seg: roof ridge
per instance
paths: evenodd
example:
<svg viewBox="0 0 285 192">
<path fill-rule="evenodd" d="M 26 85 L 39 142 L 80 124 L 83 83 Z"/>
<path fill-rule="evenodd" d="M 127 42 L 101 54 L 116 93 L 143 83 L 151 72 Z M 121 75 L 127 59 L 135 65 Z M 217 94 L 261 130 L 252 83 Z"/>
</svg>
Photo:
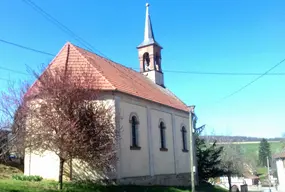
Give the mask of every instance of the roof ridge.
<svg viewBox="0 0 285 192">
<path fill-rule="evenodd" d="M 115 64 L 119 65 L 127 69 L 129 69 L 137 73 L 139 73 L 139 72 L 130 67 L 126 67 L 126 66 L 122 64 L 112 60 L 108 58 L 97 54 L 86 49 L 80 47 L 73 44 L 72 44 L 75 48 L 80 49 L 81 49 L 92 54 L 93 54 L 100 59 L 106 60 L 107 62 L 111 62 Z"/>
<path fill-rule="evenodd" d="M 43 72 L 38 78 L 39 78 L 40 78 L 47 69 L 49 69 L 54 62 L 56 60 L 66 47 L 66 46 L 70 46 L 71 44 L 71 43 L 67 41 L 65 44 L 55 56 L 52 60 L 50 63 L 49 61 L 49 63 Z M 35 85 L 38 81 L 38 79 L 37 80 L 33 82 L 33 83 L 28 90 L 24 95 L 24 97 L 28 96 L 30 92 Z M 71 50 L 67 49 L 67 57 L 68 57 L 70 51 Z M 69 58 L 65 58 L 67 59 Z"/>
<path fill-rule="evenodd" d="M 83 54 L 77 49 L 81 49 L 83 50 L 91 53 L 97 56 L 97 57 L 99 56 L 95 53 L 89 51 L 85 49 L 78 47 L 77 46 L 72 44 L 71 42 L 70 44 L 77 52 L 88 64 L 94 68 L 95 68 L 95 69 L 101 76 L 103 78 L 109 83 L 114 90 L 118 89 L 117 88 L 99 71 L 101 70 L 98 70 L 96 66 L 92 65 L 88 58 L 86 58 L 84 54 Z M 101 57 L 100 55 L 99 57 Z"/>
<path fill-rule="evenodd" d="M 186 103 L 185 103 L 178 97 L 170 90 L 166 88 L 164 89 L 166 90 L 174 97 L 179 101 L 184 104 L 184 105 L 188 107 Z"/>
</svg>

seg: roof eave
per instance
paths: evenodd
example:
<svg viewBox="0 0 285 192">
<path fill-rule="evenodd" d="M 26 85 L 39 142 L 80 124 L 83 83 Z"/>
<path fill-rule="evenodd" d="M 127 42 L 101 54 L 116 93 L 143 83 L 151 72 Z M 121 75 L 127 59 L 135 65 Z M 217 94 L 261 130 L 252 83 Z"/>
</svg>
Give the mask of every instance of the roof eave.
<svg viewBox="0 0 285 192">
<path fill-rule="evenodd" d="M 189 113 L 189 111 L 185 109 L 185 110 L 178 108 L 173 107 L 169 105 L 164 104 L 157 102 L 147 99 L 134 95 L 121 91 L 117 89 L 118 90 L 112 90 L 113 93 L 117 93 L 115 92 L 128 95 L 136 98 L 145 100 L 146 101 L 151 102 L 167 107 L 177 110 L 182 112 Z"/>
<path fill-rule="evenodd" d="M 155 41 L 151 42 L 142 42 L 139 46 L 138 44 L 137 49 L 145 47 L 154 45 L 159 47 L 159 48 L 163 49 L 163 47 Z"/>
</svg>

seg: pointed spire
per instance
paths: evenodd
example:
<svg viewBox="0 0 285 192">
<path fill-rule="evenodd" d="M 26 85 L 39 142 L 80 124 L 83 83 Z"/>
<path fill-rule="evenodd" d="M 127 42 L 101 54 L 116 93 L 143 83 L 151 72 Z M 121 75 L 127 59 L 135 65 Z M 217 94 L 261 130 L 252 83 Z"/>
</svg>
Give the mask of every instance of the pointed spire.
<svg viewBox="0 0 285 192">
<path fill-rule="evenodd" d="M 149 3 L 147 3 L 146 6 L 146 13 L 145 26 L 144 37 L 144 41 L 155 41 L 154 38 L 154 36 L 152 26 L 150 17 L 149 12 Z"/>
<path fill-rule="evenodd" d="M 144 36 L 144 40 L 138 47 L 146 46 L 148 45 L 155 44 L 161 47 L 155 40 L 152 26 L 151 21 L 151 19 L 149 13 L 149 5 L 150 7 L 149 3 L 146 3 L 146 14 L 145 25 Z"/>
</svg>

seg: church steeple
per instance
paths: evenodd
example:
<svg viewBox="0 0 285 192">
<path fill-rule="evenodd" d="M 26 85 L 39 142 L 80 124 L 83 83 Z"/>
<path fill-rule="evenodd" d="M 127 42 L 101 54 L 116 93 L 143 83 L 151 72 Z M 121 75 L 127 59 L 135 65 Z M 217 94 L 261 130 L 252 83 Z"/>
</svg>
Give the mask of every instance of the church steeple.
<svg viewBox="0 0 285 192">
<path fill-rule="evenodd" d="M 147 3 L 146 6 L 146 12 L 145 25 L 144 36 L 144 40 L 138 47 L 138 48 L 141 47 L 149 45 L 157 44 L 155 45 L 160 46 L 155 40 L 152 26 L 151 19 L 149 13 L 149 3 Z"/>
<path fill-rule="evenodd" d="M 149 13 L 149 5 L 147 2 L 146 7 L 146 16 L 145 21 L 144 38 L 143 42 L 137 47 L 139 55 L 140 65 L 140 72 L 147 76 L 148 77 L 157 84 L 164 87 L 164 80 L 162 71 L 161 66 L 161 52 L 162 48 L 155 40 L 152 26 L 151 19 Z"/>
</svg>

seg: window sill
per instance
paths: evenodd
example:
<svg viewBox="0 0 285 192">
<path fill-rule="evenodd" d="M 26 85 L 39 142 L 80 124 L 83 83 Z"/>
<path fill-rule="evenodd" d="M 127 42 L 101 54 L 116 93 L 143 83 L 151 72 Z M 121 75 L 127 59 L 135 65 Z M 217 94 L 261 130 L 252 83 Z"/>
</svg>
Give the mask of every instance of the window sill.
<svg viewBox="0 0 285 192">
<path fill-rule="evenodd" d="M 166 148 L 160 148 L 160 151 L 168 151 L 168 149 Z"/>
<path fill-rule="evenodd" d="M 130 150 L 140 150 L 141 148 L 142 147 L 136 146 L 130 146 Z"/>
<path fill-rule="evenodd" d="M 184 149 L 182 149 L 182 152 L 188 153 L 189 151 L 190 150 Z"/>
</svg>

